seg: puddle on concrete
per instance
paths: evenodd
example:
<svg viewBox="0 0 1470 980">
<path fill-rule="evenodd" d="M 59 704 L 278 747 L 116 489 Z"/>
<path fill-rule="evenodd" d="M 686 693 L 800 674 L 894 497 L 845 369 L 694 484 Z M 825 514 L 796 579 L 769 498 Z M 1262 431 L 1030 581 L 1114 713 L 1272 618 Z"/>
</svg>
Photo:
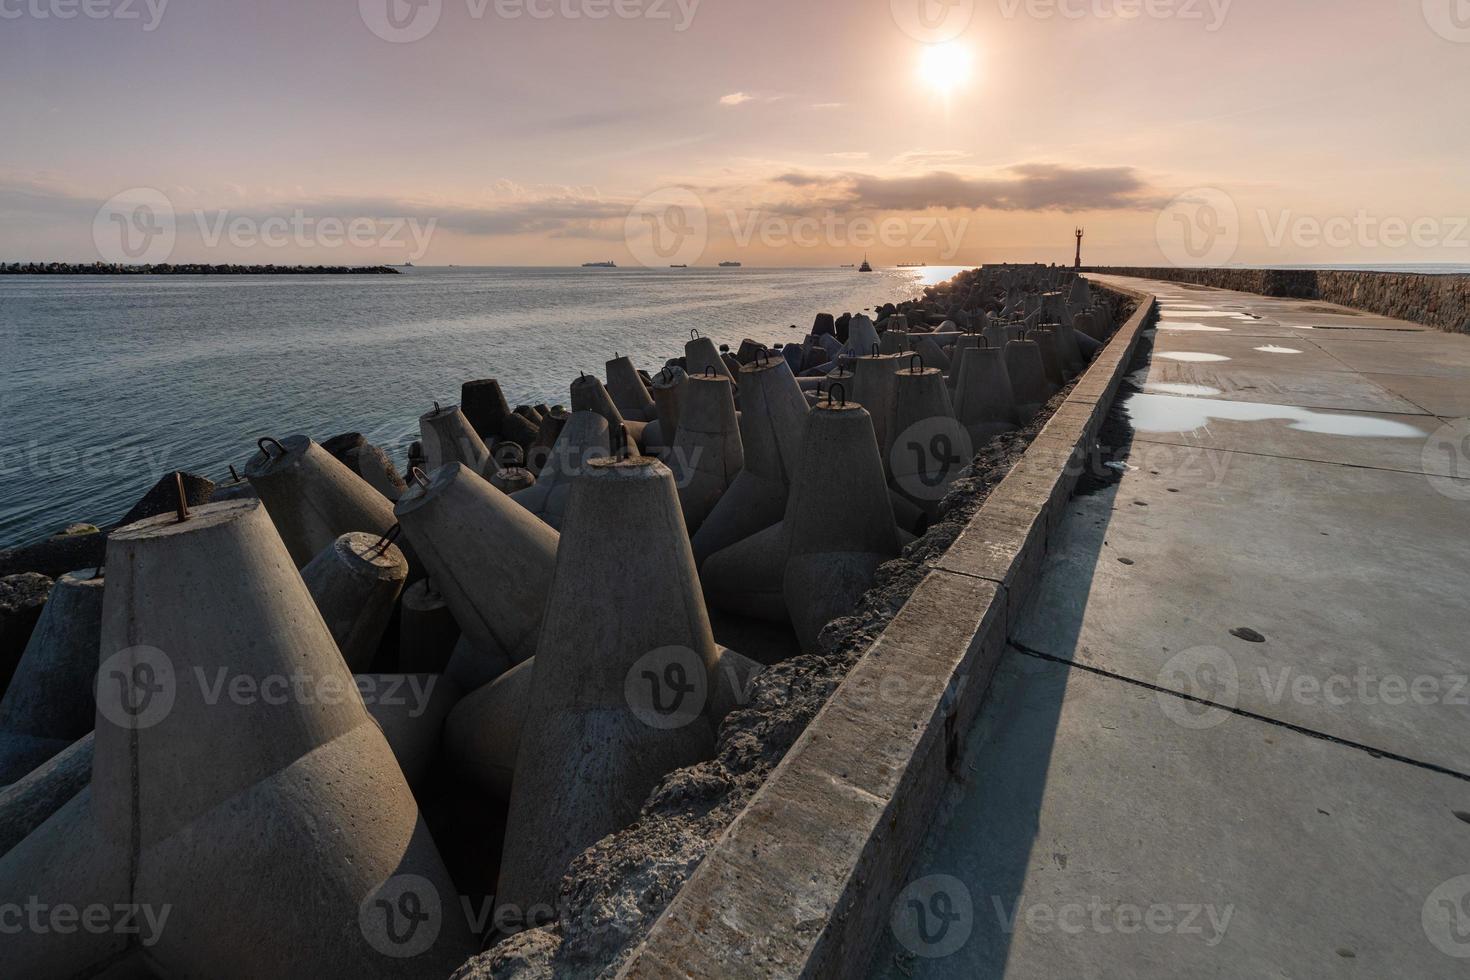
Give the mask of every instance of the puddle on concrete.
<svg viewBox="0 0 1470 980">
<path fill-rule="evenodd" d="M 1231 328 L 1197 323 L 1167 321 L 1159 323 L 1159 328 L 1171 332 L 1231 332 Z"/>
<path fill-rule="evenodd" d="M 1145 367 L 1132 372 L 1127 377 L 1127 382 L 1140 391 L 1153 393 L 1197 397 L 1209 397 L 1222 395 L 1224 392 L 1220 389 L 1205 385 L 1187 383 L 1152 381 L 1147 378 L 1149 369 Z"/>
<path fill-rule="evenodd" d="M 1300 350 L 1276 345 L 1264 345 L 1253 349 L 1260 352 L 1283 354 L 1299 354 L 1304 353 Z"/>
<path fill-rule="evenodd" d="M 1128 396 L 1123 408 L 1137 431 L 1156 433 L 1182 433 L 1204 428 L 1212 421 L 1257 422 L 1278 421 L 1295 430 L 1320 434 L 1380 438 L 1424 438 L 1425 434 L 1412 425 L 1365 414 L 1325 412 L 1294 406 L 1223 400 L 1214 398 L 1182 397 L 1165 394 L 1137 394 Z"/>
<path fill-rule="evenodd" d="M 1153 356 L 1157 358 L 1183 362 L 1200 363 L 1230 362 L 1231 358 L 1223 355 L 1199 352 L 1175 351 L 1160 352 L 1156 351 Z"/>
<path fill-rule="evenodd" d="M 1181 311 L 1171 314 L 1170 310 L 1164 310 L 1161 314 L 1165 316 L 1174 315 L 1192 318 L 1224 318 L 1246 320 L 1258 319 L 1248 314 L 1215 310 L 1203 310 Z"/>
</svg>

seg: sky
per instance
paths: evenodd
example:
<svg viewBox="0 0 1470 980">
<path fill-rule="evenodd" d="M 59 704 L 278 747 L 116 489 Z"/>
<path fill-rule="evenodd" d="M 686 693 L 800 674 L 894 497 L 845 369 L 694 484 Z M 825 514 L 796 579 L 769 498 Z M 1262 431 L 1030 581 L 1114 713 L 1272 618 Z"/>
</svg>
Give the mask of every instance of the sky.
<svg viewBox="0 0 1470 980">
<path fill-rule="evenodd" d="M 1470 0 L 229 0 L 0 0 L 0 255 L 0 261 L 134 261 L 444 265 L 707 264 L 730 259 L 754 266 L 820 266 L 853 263 L 1072 261 L 1079 226 L 1087 264 L 1257 265 L 1470 262 L 1470 132 L 1463 102 L 1470 89 Z"/>
</svg>

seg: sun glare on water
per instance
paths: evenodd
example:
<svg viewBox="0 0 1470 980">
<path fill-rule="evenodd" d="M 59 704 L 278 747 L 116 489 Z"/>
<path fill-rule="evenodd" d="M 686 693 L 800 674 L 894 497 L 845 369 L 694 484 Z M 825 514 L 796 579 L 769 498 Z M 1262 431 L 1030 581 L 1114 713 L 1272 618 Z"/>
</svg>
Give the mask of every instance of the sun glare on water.
<svg viewBox="0 0 1470 980">
<path fill-rule="evenodd" d="M 920 57 L 919 76 L 925 86 L 943 96 L 950 95 L 969 80 L 972 72 L 973 54 L 969 48 L 957 41 L 927 46 Z"/>
</svg>

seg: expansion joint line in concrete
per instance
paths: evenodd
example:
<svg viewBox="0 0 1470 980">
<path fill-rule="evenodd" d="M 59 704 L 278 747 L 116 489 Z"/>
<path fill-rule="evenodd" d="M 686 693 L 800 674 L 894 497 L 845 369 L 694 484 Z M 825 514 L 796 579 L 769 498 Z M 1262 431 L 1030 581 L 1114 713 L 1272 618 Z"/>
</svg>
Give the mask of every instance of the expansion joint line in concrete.
<svg viewBox="0 0 1470 980">
<path fill-rule="evenodd" d="M 1241 455 L 1267 459 L 1287 460 L 1317 465 L 1362 469 L 1378 472 L 1402 474 L 1408 476 L 1425 477 L 1429 475 L 1420 470 L 1402 469 L 1391 467 L 1383 467 L 1337 460 L 1324 460 L 1305 457 L 1267 453 L 1231 448 L 1198 446 L 1180 442 L 1168 442 L 1157 439 L 1141 438 L 1135 433 L 1132 441 L 1149 445 L 1198 450 L 1205 453 L 1216 453 L 1232 455 Z M 1435 475 L 1436 479 L 1460 481 L 1470 480 L 1470 477 L 1463 477 Z M 1378 413 L 1357 413 L 1361 414 L 1380 414 Z"/>
<path fill-rule="evenodd" d="M 1350 740 L 1236 707 L 1182 693 L 1165 687 L 1125 675 L 1054 656 L 1028 647 L 1013 639 L 1008 639 L 1008 643 L 1020 653 L 1027 656 L 1114 680 L 1204 706 L 1214 708 L 1301 734 L 1365 752 L 1373 756 L 1390 760 L 1470 782 L 1470 774 Z"/>
</svg>

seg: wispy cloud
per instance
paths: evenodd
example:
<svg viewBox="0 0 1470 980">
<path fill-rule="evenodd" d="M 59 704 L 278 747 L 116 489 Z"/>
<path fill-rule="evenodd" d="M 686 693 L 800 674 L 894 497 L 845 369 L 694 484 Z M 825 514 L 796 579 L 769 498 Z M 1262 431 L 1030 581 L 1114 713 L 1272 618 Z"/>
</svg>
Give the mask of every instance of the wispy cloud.
<svg viewBox="0 0 1470 980">
<path fill-rule="evenodd" d="M 827 173 L 792 172 L 779 175 L 775 181 L 800 190 L 809 204 L 842 210 L 863 209 L 878 211 L 919 211 L 929 209 L 980 209 L 1022 211 L 1141 210 L 1158 207 L 1167 197 L 1148 184 L 1133 167 L 1081 167 L 1047 163 L 1018 163 L 995 173 L 970 175 L 938 170 L 908 176 L 885 176 L 859 172 Z"/>
<path fill-rule="evenodd" d="M 723 106 L 737 106 L 754 100 L 755 97 L 742 91 L 731 93 L 720 98 L 719 103 Z"/>
</svg>

